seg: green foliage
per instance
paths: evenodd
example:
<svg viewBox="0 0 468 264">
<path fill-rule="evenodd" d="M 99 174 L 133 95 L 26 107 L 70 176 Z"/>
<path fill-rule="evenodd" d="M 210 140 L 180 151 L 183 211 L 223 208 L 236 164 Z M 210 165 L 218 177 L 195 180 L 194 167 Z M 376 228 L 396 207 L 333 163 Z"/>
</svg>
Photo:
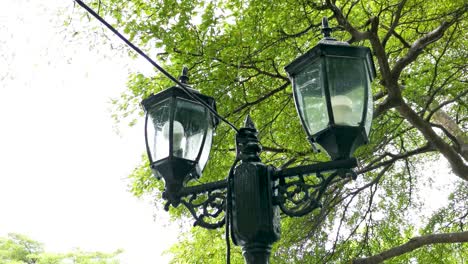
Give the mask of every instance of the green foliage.
<svg viewBox="0 0 468 264">
<path fill-rule="evenodd" d="M 116 258 L 123 250 L 118 250 L 112 253 L 92 252 L 85 252 L 78 249 L 68 253 L 63 254 L 61 253 L 49 253 L 44 251 L 42 243 L 33 240 L 21 234 L 10 233 L 7 237 L 0 237 L 0 264 L 67 264 L 71 263 L 76 264 L 119 264 L 120 262 Z"/>
<path fill-rule="evenodd" d="M 328 193 L 320 210 L 298 219 L 282 218 L 282 239 L 275 245 L 273 263 L 348 263 L 355 258 L 373 255 L 406 242 L 412 237 L 424 234 L 466 231 L 467 211 L 466 167 L 468 139 L 467 132 L 467 70 L 466 1 L 383 0 L 379 1 L 267 1 L 245 0 L 208 1 L 178 0 L 102 0 L 102 11 L 116 19 L 116 25 L 129 35 L 133 41 L 147 50 L 175 76 L 186 64 L 189 68 L 191 86 L 216 99 L 219 113 L 240 127 L 245 114 L 250 114 L 260 132 L 263 148 L 262 161 L 275 166 L 308 164 L 329 159 L 324 153 L 314 154 L 306 140 L 294 107 L 291 88 L 283 67 L 320 41 L 320 19 L 326 15 L 335 29 L 334 37 L 359 45 L 371 46 L 379 75 L 372 88 L 377 112 L 373 122 L 369 144 L 359 149 L 356 154 L 361 163 L 357 170 L 361 173 L 357 181 L 342 183 Z M 222 263 L 224 254 L 223 240 L 220 231 L 207 231 L 196 228 L 181 237 L 182 241 L 171 249 L 175 263 Z M 115 102 L 114 118 L 118 121 L 139 119 L 141 114 L 138 102 L 150 94 L 158 92 L 173 85 L 160 74 L 150 77 L 135 72 L 129 76 L 128 90 Z M 200 181 L 206 182 L 225 178 L 234 158 L 234 133 L 222 123 L 217 130 L 209 162 Z M 433 213 L 425 210 L 427 203 L 423 198 L 432 182 L 454 178 L 447 175 L 434 175 L 428 168 L 440 166 L 438 162 L 442 156 L 448 159 L 453 172 L 465 181 L 451 195 L 447 205 Z M 457 263 L 466 256 L 466 243 L 429 246 L 393 259 L 387 263 Z M 153 178 L 145 160 L 132 174 L 131 192 L 138 196 L 151 193 L 159 200 L 164 183 Z M 188 213 L 179 207 L 171 211 L 176 218 Z M 235 250 L 233 263 L 242 263 L 240 253 Z M 423 43 L 432 34 L 438 35 L 430 41 Z M 198 250 L 207 244 L 210 250 Z M 353 30 L 361 31 L 364 35 L 355 34 Z M 392 71 L 401 66 L 401 73 Z"/>
<path fill-rule="evenodd" d="M 180 244 L 176 247 L 172 247 L 169 252 L 179 257 L 173 259 L 170 263 L 175 264 L 222 264 L 226 263 L 226 255 L 225 257 L 226 247 L 224 237 L 224 232 L 222 229 L 214 230 L 208 230 L 197 227 L 195 227 L 190 232 L 185 234 L 181 237 Z M 231 245 L 231 263 L 243 263 L 243 259 L 241 253 L 240 248 Z"/>
<path fill-rule="evenodd" d="M 38 258 L 38 254 L 42 252 L 42 245 L 38 242 L 32 240 L 23 235 L 19 234 L 9 234 L 7 238 L 0 238 L 0 263 L 8 263 L 8 261 L 13 261 L 17 263 L 35 263 Z"/>
</svg>

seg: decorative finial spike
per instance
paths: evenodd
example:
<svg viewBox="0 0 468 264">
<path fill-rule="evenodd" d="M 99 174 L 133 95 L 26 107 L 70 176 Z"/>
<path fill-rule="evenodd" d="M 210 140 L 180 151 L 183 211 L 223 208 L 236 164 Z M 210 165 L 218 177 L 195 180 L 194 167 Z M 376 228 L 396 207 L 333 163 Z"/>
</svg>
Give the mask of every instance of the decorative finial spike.
<svg viewBox="0 0 468 264">
<path fill-rule="evenodd" d="M 185 66 L 184 66 L 182 71 L 182 75 L 179 77 L 179 81 L 184 84 L 187 84 L 189 80 L 188 73 L 188 68 Z"/>
<path fill-rule="evenodd" d="M 328 23 L 328 19 L 327 17 L 323 17 L 322 20 L 322 27 L 321 31 L 324 36 L 325 39 L 330 38 L 331 36 L 332 29 L 330 28 Z"/>
<path fill-rule="evenodd" d="M 248 114 L 245 119 L 244 122 L 244 127 L 247 128 L 255 129 L 256 130 L 255 124 L 254 123 L 251 118 L 249 114 Z"/>
</svg>

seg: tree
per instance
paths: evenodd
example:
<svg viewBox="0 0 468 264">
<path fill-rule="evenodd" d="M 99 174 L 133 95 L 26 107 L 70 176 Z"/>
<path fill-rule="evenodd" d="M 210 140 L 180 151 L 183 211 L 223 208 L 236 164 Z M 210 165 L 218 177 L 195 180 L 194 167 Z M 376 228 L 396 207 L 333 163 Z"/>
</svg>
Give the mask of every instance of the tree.
<svg viewBox="0 0 468 264">
<path fill-rule="evenodd" d="M 19 234 L 12 234 L 14 233 L 8 235 L 8 238 L 0 238 L 0 263 L 11 263 L 13 260 L 16 263 L 36 263 L 38 258 L 38 254 L 42 252 L 42 244 L 36 241 L 30 239 L 23 235 Z"/>
<path fill-rule="evenodd" d="M 97 0 L 90 2 L 102 12 L 113 17 L 116 24 L 135 42 L 144 47 L 172 72 L 177 72 L 186 64 L 190 70 L 191 84 L 202 92 L 216 98 L 219 112 L 238 125 L 248 112 L 257 124 L 264 149 L 262 160 L 277 166 L 291 166 L 325 160 L 325 154 L 315 154 L 305 142 L 305 137 L 295 112 L 289 81 L 283 69 L 289 62 L 315 45 L 321 37 L 319 28 L 321 18 L 326 15 L 334 29 L 334 36 L 351 44 L 370 46 L 379 72 L 373 88 L 375 110 L 370 143 L 355 153 L 361 163 L 357 170 L 360 175 L 357 181 L 344 180 L 327 194 L 319 211 L 299 219 L 282 219 L 283 238 L 276 246 L 273 263 L 375 263 L 391 256 L 390 263 L 464 263 L 468 258 L 466 226 L 468 218 L 468 183 L 467 88 L 467 5 L 465 1 L 380 0 L 376 1 L 299 0 L 273 1 L 237 0 L 214 1 L 174 0 L 159 1 L 155 0 Z M 129 79 L 128 90 L 116 104 L 115 119 L 122 120 L 129 117 L 140 118 L 139 100 L 170 86 L 170 82 L 160 75 L 148 76 L 134 72 Z M 233 159 L 233 133 L 222 124 L 218 129 L 209 164 L 202 177 L 207 180 L 224 178 Z M 205 243 L 220 234 L 214 233 L 210 236 L 195 228 L 192 238 L 180 246 L 174 245 L 174 263 L 182 263 L 194 254 L 204 263 L 214 257 L 194 248 Z M 441 180 L 449 181 L 447 204 L 434 211 L 425 210 L 429 202 L 421 198 L 427 185 Z M 148 192 L 160 198 L 161 183 L 152 178 L 146 164 L 133 172 L 133 191 L 137 196 Z M 429 168 L 442 165 L 447 160 L 451 172 L 446 175 L 431 175 Z M 222 250 L 211 263 L 222 263 Z M 395 254 L 382 254 L 394 249 Z"/>
<path fill-rule="evenodd" d="M 11 233 L 4 237 L 0 237 L 0 264 L 62 264 L 66 263 L 81 264 L 116 264 L 121 263 L 115 258 L 123 251 L 119 250 L 112 253 L 92 252 L 84 252 L 78 249 L 72 252 L 62 254 L 56 253 L 48 253 L 44 251 L 42 243 L 38 242 L 20 234 Z"/>
</svg>

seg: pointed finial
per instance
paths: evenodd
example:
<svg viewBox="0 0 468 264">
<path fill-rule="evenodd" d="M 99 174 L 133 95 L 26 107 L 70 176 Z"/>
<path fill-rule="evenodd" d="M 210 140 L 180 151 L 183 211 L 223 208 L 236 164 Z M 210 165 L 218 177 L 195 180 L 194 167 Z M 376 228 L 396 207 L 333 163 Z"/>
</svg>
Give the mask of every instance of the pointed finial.
<svg viewBox="0 0 468 264">
<path fill-rule="evenodd" d="M 256 130 L 255 124 L 254 123 L 251 118 L 249 114 L 248 114 L 245 119 L 244 122 L 244 127 L 247 128 L 255 129 Z"/>
<path fill-rule="evenodd" d="M 244 162 L 252 161 L 256 162 L 260 161 L 259 155 L 262 149 L 257 136 L 258 132 L 250 116 L 251 115 L 247 115 L 244 122 L 244 127 L 242 127 L 236 135 L 236 152 L 237 158 Z"/>
<path fill-rule="evenodd" d="M 184 66 L 182 71 L 182 75 L 179 77 L 179 81 L 184 84 L 187 84 L 189 80 L 188 73 L 188 68 L 185 66 Z"/>
<path fill-rule="evenodd" d="M 331 34 L 332 30 L 329 26 L 327 17 L 323 17 L 322 20 L 322 27 L 321 31 L 324 36 L 325 39 L 331 38 Z"/>
</svg>

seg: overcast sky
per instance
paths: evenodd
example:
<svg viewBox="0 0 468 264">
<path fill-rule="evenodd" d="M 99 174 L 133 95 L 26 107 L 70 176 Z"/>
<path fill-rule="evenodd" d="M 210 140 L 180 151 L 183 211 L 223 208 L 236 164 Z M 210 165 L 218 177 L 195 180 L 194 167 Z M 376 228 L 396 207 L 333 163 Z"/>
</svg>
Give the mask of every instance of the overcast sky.
<svg viewBox="0 0 468 264">
<path fill-rule="evenodd" d="M 125 52 L 110 49 L 109 43 L 102 43 L 101 35 L 88 32 L 91 27 L 100 27 L 97 21 L 77 18 L 84 10 L 70 0 L 2 0 L 0 11 L 0 224 L 0 237 L 10 232 L 21 233 L 44 243 L 47 251 L 68 251 L 78 247 L 84 250 L 112 251 L 122 247 L 126 252 L 122 255 L 123 263 L 166 263 L 168 258 L 160 258 L 162 250 L 167 249 L 175 240 L 177 227 L 168 223 L 168 215 L 164 211 L 155 215 L 154 207 L 149 200 L 138 200 L 128 192 L 126 177 L 139 162 L 144 149 L 143 131 L 140 123 L 134 128 L 121 127 L 121 134 L 117 136 L 110 115 L 110 98 L 116 98 L 125 88 L 128 72 L 137 70 L 152 73 L 151 65 L 142 61 L 128 58 Z M 107 33 L 114 47 L 121 45 L 119 40 Z M 69 26 L 63 26 L 64 19 L 72 15 Z"/>
</svg>

